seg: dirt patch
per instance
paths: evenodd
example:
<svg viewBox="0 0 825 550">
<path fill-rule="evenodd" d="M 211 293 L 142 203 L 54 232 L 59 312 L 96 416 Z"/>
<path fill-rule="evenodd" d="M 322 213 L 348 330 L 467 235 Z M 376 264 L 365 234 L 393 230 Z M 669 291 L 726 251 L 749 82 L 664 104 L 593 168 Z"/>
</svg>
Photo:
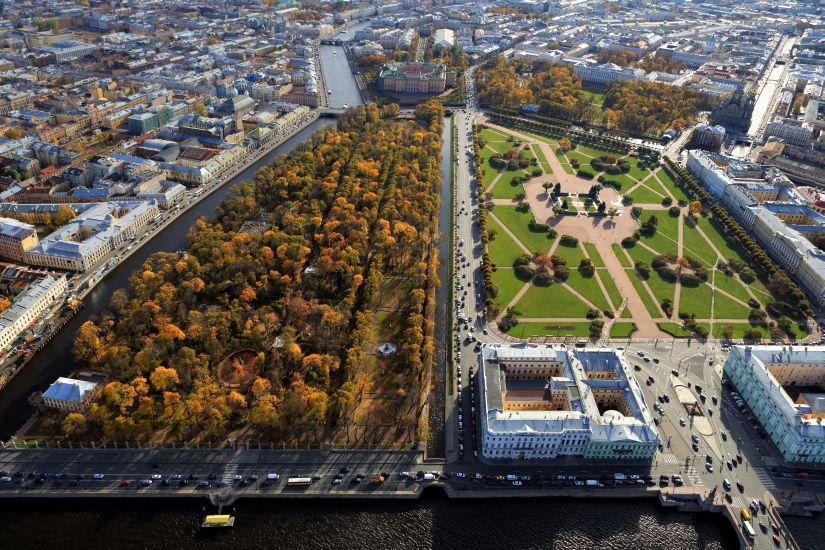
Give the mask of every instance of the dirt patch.
<svg viewBox="0 0 825 550">
<path fill-rule="evenodd" d="M 224 386 L 232 388 L 247 388 L 253 381 L 255 374 L 255 368 L 257 361 L 257 352 L 251 349 L 243 349 L 233 352 L 222 361 L 218 366 L 218 375 L 219 379 Z"/>
</svg>

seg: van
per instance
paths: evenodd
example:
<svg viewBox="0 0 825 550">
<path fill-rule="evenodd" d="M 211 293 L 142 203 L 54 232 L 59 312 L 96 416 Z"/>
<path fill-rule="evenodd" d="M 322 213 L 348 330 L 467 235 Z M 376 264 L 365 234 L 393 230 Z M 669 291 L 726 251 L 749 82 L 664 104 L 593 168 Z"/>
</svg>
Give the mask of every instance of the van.
<svg viewBox="0 0 825 550">
<path fill-rule="evenodd" d="M 518 479 L 518 476 L 511 474 L 510 474 L 506 476 L 506 480 L 510 481 L 514 481 Z"/>
<path fill-rule="evenodd" d="M 621 481 L 626 479 L 626 476 L 622 473 L 614 473 L 613 476 L 614 480 L 617 481 Z"/>
<path fill-rule="evenodd" d="M 423 476 L 423 480 L 426 481 L 431 481 L 436 479 L 435 475 L 431 473 L 425 473 Z"/>
<path fill-rule="evenodd" d="M 279 474 L 275 473 L 268 473 L 266 478 L 268 482 L 269 481 L 275 481 L 279 479 Z"/>
</svg>

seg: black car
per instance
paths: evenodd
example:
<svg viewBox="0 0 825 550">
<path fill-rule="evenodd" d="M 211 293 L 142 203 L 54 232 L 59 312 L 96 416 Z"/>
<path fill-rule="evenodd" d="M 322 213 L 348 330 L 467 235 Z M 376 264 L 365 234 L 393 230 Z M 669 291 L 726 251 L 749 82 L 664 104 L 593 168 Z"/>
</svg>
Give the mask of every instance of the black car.
<svg viewBox="0 0 825 550">
<path fill-rule="evenodd" d="M 344 474 L 345 474 L 349 472 L 349 468 L 347 467 L 343 467 L 339 469 L 339 473 Z"/>
</svg>

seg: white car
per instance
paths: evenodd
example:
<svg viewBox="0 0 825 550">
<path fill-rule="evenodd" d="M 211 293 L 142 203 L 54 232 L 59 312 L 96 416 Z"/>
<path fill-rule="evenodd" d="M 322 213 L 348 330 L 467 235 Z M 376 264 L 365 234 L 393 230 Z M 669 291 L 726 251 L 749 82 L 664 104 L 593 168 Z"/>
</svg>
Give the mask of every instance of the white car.
<svg viewBox="0 0 825 550">
<path fill-rule="evenodd" d="M 458 478 L 465 478 L 466 476 L 466 474 L 462 472 L 458 472 L 454 474 Z"/>
<path fill-rule="evenodd" d="M 512 484 L 514 486 L 521 486 L 522 484 L 522 482 L 517 480 L 515 481 L 513 481 Z"/>
<path fill-rule="evenodd" d="M 155 480 L 159 480 L 162 479 L 162 475 L 160 474 L 152 474 L 151 477 L 151 479 Z"/>
<path fill-rule="evenodd" d="M 97 473 L 93 474 L 93 479 L 98 479 L 96 480 L 104 479 L 105 475 L 101 473 Z"/>
</svg>

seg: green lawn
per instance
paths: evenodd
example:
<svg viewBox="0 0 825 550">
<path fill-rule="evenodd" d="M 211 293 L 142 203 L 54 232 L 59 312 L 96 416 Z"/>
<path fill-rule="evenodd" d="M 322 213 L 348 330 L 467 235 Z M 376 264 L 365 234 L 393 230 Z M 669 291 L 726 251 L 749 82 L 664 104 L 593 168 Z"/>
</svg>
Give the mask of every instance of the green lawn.
<svg viewBox="0 0 825 550">
<path fill-rule="evenodd" d="M 655 318 L 661 317 L 662 313 L 653 299 L 649 294 L 634 270 L 628 268 L 627 274 L 637 293 L 644 303 L 650 315 Z"/>
<path fill-rule="evenodd" d="M 503 311 L 513 298 L 524 285 L 526 283 L 518 279 L 515 275 L 514 269 L 510 268 L 505 268 L 499 267 L 493 274 L 493 281 L 498 289 L 498 293 L 495 299 Z"/>
<path fill-rule="evenodd" d="M 623 267 L 627 268 L 632 266 L 624 253 L 622 248 L 620 244 L 612 244 L 611 247 L 614 253 Z"/>
<path fill-rule="evenodd" d="M 713 335 L 717 338 L 722 338 L 722 333 L 725 327 L 730 326 L 732 329 L 732 339 L 742 339 L 746 330 L 755 329 L 762 332 L 763 338 L 770 338 L 770 332 L 765 325 L 753 325 L 747 321 L 742 323 L 714 323 Z"/>
<path fill-rule="evenodd" d="M 626 338 L 630 336 L 636 329 L 635 323 L 629 322 L 617 322 L 612 325 L 610 332 L 610 338 Z"/>
<path fill-rule="evenodd" d="M 733 300 L 728 297 L 717 292 L 714 295 L 714 318 L 725 319 L 747 319 L 750 308 L 747 307 Z"/>
<path fill-rule="evenodd" d="M 584 318 L 589 308 L 560 284 L 554 284 L 547 287 L 531 286 L 517 303 L 517 309 L 522 317 L 547 318 L 557 317 L 566 318 Z"/>
<path fill-rule="evenodd" d="M 604 295 L 595 276 L 591 277 L 585 277 L 577 271 L 571 270 L 570 276 L 566 282 L 576 291 L 600 310 L 607 311 L 612 309 Z"/>
<path fill-rule="evenodd" d="M 645 184 L 641 184 L 628 195 L 633 201 L 634 205 L 651 204 L 660 204 L 664 196 L 660 194 L 658 194 Z M 626 189 L 630 189 L 629 185 Z"/>
<path fill-rule="evenodd" d="M 641 216 L 640 221 L 645 221 L 655 214 L 659 220 L 657 232 L 650 236 L 642 235 L 641 241 L 661 254 L 668 253 L 676 254 L 678 250 L 677 240 L 678 238 L 678 228 L 679 218 L 670 216 L 666 211 L 644 211 Z"/>
<path fill-rule="evenodd" d="M 696 318 L 705 319 L 710 317 L 711 309 L 712 292 L 710 287 L 704 283 L 696 287 L 688 287 L 682 286 L 679 307 L 679 313 L 685 313 L 694 314 Z"/>
<path fill-rule="evenodd" d="M 581 261 L 585 256 L 581 249 L 578 245 L 574 247 L 569 247 L 559 244 L 554 251 L 554 255 L 558 256 L 566 260 L 568 267 L 570 267 L 571 272 L 577 269 Z"/>
<path fill-rule="evenodd" d="M 673 302 L 675 293 L 675 283 L 669 282 L 661 278 L 661 277 L 657 272 L 652 270 L 650 276 L 647 280 L 648 285 L 651 289 L 656 297 L 658 302 L 661 304 L 664 299 L 667 298 Z"/>
<path fill-rule="evenodd" d="M 589 242 L 583 243 L 587 253 L 592 262 L 595 267 L 604 267 L 605 265 L 597 249 L 594 244 Z"/>
<path fill-rule="evenodd" d="M 604 155 L 608 154 L 607 151 L 600 149 L 587 145 L 580 144 L 575 148 L 575 152 L 576 151 L 593 158 L 597 158 Z"/>
<path fill-rule="evenodd" d="M 712 267 L 716 264 L 718 257 L 716 253 L 710 246 L 695 227 L 692 227 L 686 222 L 683 229 L 683 250 L 684 254 L 703 261 L 707 267 Z"/>
<path fill-rule="evenodd" d="M 546 174 L 551 174 L 552 170 L 546 157 L 540 146 L 537 144 L 532 144 L 532 148 L 537 159 L 539 164 Z"/>
<path fill-rule="evenodd" d="M 626 191 L 633 187 L 638 182 L 627 174 L 621 173 L 616 175 L 607 175 L 606 173 L 606 178 L 613 180 L 621 184 L 621 189 Z M 659 199 L 658 203 L 662 199 Z"/>
<path fill-rule="evenodd" d="M 589 336 L 589 322 L 540 323 L 530 322 L 525 323 L 518 323 L 507 332 L 508 335 L 517 338 L 527 338 L 533 336 L 540 336 L 561 337 L 568 336 L 585 337 Z"/>
<path fill-rule="evenodd" d="M 661 168 L 655 172 L 655 176 L 662 184 L 666 188 L 670 191 L 677 200 L 682 200 L 689 202 L 690 199 L 684 190 L 676 184 L 674 180 L 664 168 Z"/>
<path fill-rule="evenodd" d="M 504 170 L 501 176 L 492 188 L 491 193 L 493 198 L 504 199 L 513 199 L 520 193 L 524 193 L 524 188 L 522 184 L 513 185 L 513 180 L 518 176 L 526 175 L 525 171 L 518 169 L 520 170 Z"/>
<path fill-rule="evenodd" d="M 650 265 L 652 261 L 656 254 L 637 243 L 636 245 L 626 250 L 630 256 L 634 263 L 643 262 Z"/>
<path fill-rule="evenodd" d="M 623 298 L 616 285 L 610 273 L 606 270 L 597 270 L 596 274 L 602 282 L 614 307 L 618 309 L 623 301 Z M 628 311 L 626 308 L 622 315 Z"/>
<path fill-rule="evenodd" d="M 631 157 L 628 158 L 631 168 L 628 174 L 632 177 L 638 180 L 640 180 L 647 176 L 650 172 L 649 170 L 645 169 L 639 167 L 638 159 Z"/>
<path fill-rule="evenodd" d="M 669 334 L 677 338 L 687 338 L 693 334 L 689 331 L 688 331 L 681 327 L 681 325 L 673 322 L 661 322 L 656 324 L 660 329 Z"/>
<path fill-rule="evenodd" d="M 488 231 L 495 230 L 495 238 L 488 242 L 487 249 L 493 263 L 499 266 L 504 266 L 511 267 L 518 256 L 525 253 L 490 215 L 487 219 Z"/>
<path fill-rule="evenodd" d="M 531 211 L 522 212 L 516 211 L 516 206 L 502 205 L 495 205 L 491 213 L 498 218 L 522 243 L 526 248 L 532 252 L 536 252 L 547 253 L 552 243 L 546 232 L 533 232 L 528 227 L 528 223 L 534 219 Z"/>
<path fill-rule="evenodd" d="M 745 302 L 747 302 L 750 298 L 742 282 L 736 277 L 729 277 L 722 272 L 717 270 L 713 279 L 713 283 L 716 287 Z"/>
<path fill-rule="evenodd" d="M 588 156 L 577 151 L 576 149 L 572 151 L 566 151 L 565 155 L 572 167 L 572 160 L 578 160 L 580 168 L 589 167 L 590 162 L 592 159 Z"/>
</svg>

